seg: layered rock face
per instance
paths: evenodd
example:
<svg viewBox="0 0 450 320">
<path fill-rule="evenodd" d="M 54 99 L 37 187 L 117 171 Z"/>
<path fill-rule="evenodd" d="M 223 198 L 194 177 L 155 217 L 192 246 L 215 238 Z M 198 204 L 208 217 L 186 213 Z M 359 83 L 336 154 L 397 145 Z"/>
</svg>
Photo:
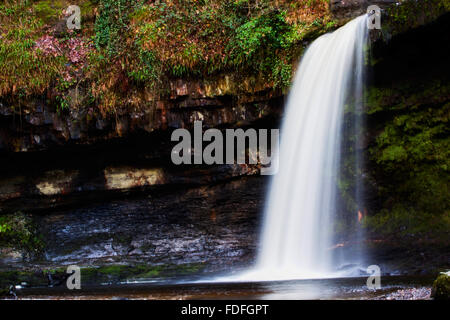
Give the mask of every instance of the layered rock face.
<svg viewBox="0 0 450 320">
<path fill-rule="evenodd" d="M 255 79 L 237 79 L 235 75 L 221 77 L 216 80 L 204 81 L 188 81 L 180 79 L 170 83 L 170 94 L 168 98 L 154 101 L 154 107 L 131 111 L 127 110 L 111 115 L 92 114 L 92 110 L 84 108 L 75 108 L 67 112 L 58 112 L 55 106 L 46 104 L 45 100 L 36 98 L 26 101 L 22 101 L 24 113 L 14 105 L 0 101 L 0 151 L 15 152 L 42 151 L 58 146 L 64 146 L 70 144 L 92 144 L 141 132 L 151 132 L 176 128 L 191 128 L 194 121 L 203 121 L 204 127 L 247 125 L 266 116 L 278 116 L 281 110 L 283 94 L 280 90 L 273 90 L 262 83 L 258 83 Z M 246 89 L 241 90 L 243 82 Z"/>
<path fill-rule="evenodd" d="M 143 195 L 128 196 L 124 199 L 106 201 L 83 206 L 78 202 L 76 208 L 69 210 L 54 210 L 51 214 L 35 215 L 34 220 L 45 244 L 45 256 L 35 261 L 43 268 L 59 267 L 67 264 L 90 265 L 119 264 L 143 264 L 158 265 L 203 263 L 207 270 L 222 270 L 232 266 L 245 266 L 252 263 L 255 251 L 258 225 L 258 214 L 262 208 L 266 179 L 262 177 L 249 177 L 237 180 L 200 187 L 192 187 L 188 189 L 181 187 L 174 187 L 156 192 L 148 192 Z M 16 251 L 3 250 L 1 262 L 1 268 L 27 267 L 31 265 Z"/>
<path fill-rule="evenodd" d="M 175 143 L 170 141 L 171 130 L 148 133 L 143 132 L 103 143 L 80 145 L 68 144 L 62 148 L 44 151 L 7 154 L 1 159 L 0 198 L 2 215 L 21 211 L 29 215 L 43 251 L 28 253 L 28 248 L 2 248 L 0 256 L 1 268 L 33 267 L 56 267 L 72 263 L 83 265 L 126 264 L 179 264 L 200 263 L 215 271 L 225 264 L 240 265 L 250 262 L 254 252 L 258 221 L 257 216 L 261 211 L 267 178 L 259 176 L 259 165 L 174 165 L 170 158 L 171 149 Z"/>
<path fill-rule="evenodd" d="M 37 253 L 29 254 L 26 250 L 5 248 L 1 251 L 1 268 L 54 268 L 73 263 L 85 266 L 112 264 L 139 264 L 164 265 L 200 263 L 208 270 L 220 270 L 228 265 L 239 266 L 250 265 L 254 257 L 259 219 L 262 208 L 267 178 L 259 176 L 259 165 L 174 165 L 171 160 L 171 149 L 177 143 L 171 141 L 171 132 L 177 128 L 191 128 L 195 120 L 203 121 L 204 128 L 255 127 L 268 128 L 277 126 L 283 103 L 282 93 L 263 89 L 252 96 L 237 94 L 230 79 L 207 86 L 195 82 L 177 81 L 173 87 L 173 95 L 170 99 L 158 102 L 160 112 L 153 114 L 125 114 L 117 120 L 91 119 L 85 114 L 59 114 L 44 104 L 33 113 L 25 115 L 20 121 L 3 106 L 2 148 L 0 191 L 1 213 L 25 212 L 29 214 L 44 249 Z"/>
<path fill-rule="evenodd" d="M 9 213 L 22 210 L 31 211 L 41 211 L 50 208 L 73 205 L 80 202 L 119 196 L 124 193 L 157 190 L 170 186 L 199 186 L 228 180 L 243 176 L 259 175 L 259 165 L 236 164 L 224 165 L 174 165 L 170 157 L 171 149 L 175 143 L 170 142 L 170 134 L 147 135 L 131 138 L 131 137 L 108 144 L 89 146 L 67 147 L 58 151 L 33 154 L 25 153 L 5 156 L 1 161 L 0 195 L 1 213 Z M 24 166 L 19 172 L 16 168 Z"/>
</svg>

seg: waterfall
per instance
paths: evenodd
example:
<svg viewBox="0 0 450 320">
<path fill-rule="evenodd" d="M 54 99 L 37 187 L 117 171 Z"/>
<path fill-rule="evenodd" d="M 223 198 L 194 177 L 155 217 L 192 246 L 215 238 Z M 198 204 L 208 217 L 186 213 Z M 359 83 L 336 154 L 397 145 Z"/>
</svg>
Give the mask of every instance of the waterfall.
<svg viewBox="0 0 450 320">
<path fill-rule="evenodd" d="M 332 275 L 335 268 L 332 257 L 331 248 L 333 244 L 332 233 L 333 219 L 337 209 L 336 188 L 336 179 L 339 173 L 344 105 L 348 98 L 360 99 L 362 95 L 362 79 L 364 59 L 364 45 L 367 40 L 367 16 L 356 18 L 334 32 L 321 36 L 310 45 L 301 61 L 287 101 L 281 132 L 281 140 L 279 154 L 279 170 L 271 182 L 268 200 L 266 205 L 257 263 L 254 270 L 246 274 L 247 280 L 253 276 L 259 279 L 294 279 L 324 277 Z"/>
</svg>

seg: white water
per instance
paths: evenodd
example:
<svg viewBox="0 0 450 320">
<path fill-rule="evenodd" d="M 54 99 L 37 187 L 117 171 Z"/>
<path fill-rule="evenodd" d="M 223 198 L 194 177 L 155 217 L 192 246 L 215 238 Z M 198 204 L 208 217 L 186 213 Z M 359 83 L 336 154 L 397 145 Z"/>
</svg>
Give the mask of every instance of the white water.
<svg viewBox="0 0 450 320">
<path fill-rule="evenodd" d="M 367 39 L 367 16 L 360 16 L 334 32 L 320 37 L 311 44 L 300 63 L 287 103 L 284 121 L 282 125 L 280 150 L 279 154 L 280 170 L 273 178 L 267 203 L 258 259 L 254 269 L 234 277 L 233 280 L 269 280 L 319 278 L 342 276 L 336 270 L 331 254 L 333 244 L 332 233 L 332 222 L 336 209 L 336 177 L 338 173 L 344 102 L 348 96 L 361 97 L 363 65 L 363 47 Z"/>
</svg>

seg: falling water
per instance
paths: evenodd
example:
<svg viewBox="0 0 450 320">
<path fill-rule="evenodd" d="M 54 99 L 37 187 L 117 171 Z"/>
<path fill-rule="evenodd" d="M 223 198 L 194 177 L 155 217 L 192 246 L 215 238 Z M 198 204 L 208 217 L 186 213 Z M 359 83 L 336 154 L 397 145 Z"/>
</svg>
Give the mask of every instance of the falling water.
<svg viewBox="0 0 450 320">
<path fill-rule="evenodd" d="M 246 274 L 247 279 L 253 277 L 260 279 L 294 279 L 324 277 L 332 275 L 336 267 L 333 263 L 330 249 L 333 245 L 332 232 L 333 217 L 337 209 L 336 198 L 336 179 L 339 173 L 339 166 L 344 105 L 349 97 L 357 99 L 361 98 L 363 66 L 364 62 L 363 48 L 367 38 L 367 16 L 360 16 L 334 32 L 322 36 L 313 42 L 307 50 L 299 66 L 287 103 L 281 134 L 281 141 L 279 154 L 280 168 L 271 183 L 263 227 L 260 251 L 255 269 Z"/>
</svg>

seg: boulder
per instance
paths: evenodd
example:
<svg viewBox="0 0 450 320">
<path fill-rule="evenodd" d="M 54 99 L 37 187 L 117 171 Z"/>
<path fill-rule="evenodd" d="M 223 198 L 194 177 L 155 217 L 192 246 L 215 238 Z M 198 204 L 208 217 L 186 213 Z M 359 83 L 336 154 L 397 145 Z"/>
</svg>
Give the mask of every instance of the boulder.
<svg viewBox="0 0 450 320">
<path fill-rule="evenodd" d="M 450 271 L 445 272 L 447 273 L 441 273 L 434 282 L 432 288 L 431 297 L 437 300 L 449 300 L 450 298 Z"/>
</svg>

